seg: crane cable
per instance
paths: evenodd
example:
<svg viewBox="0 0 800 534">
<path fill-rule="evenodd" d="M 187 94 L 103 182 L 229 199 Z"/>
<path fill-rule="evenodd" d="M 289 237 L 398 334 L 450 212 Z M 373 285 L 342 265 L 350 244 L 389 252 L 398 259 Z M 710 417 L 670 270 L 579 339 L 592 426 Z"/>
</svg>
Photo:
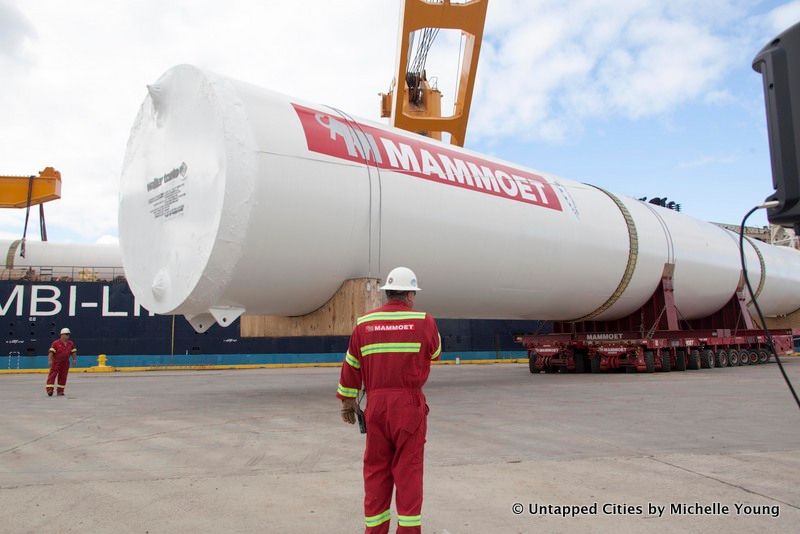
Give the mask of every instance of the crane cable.
<svg viewBox="0 0 800 534">
<path fill-rule="evenodd" d="M 440 28 L 425 28 L 411 33 L 409 44 L 409 59 L 414 48 L 417 33 L 420 33 L 420 38 L 417 42 L 413 60 L 407 66 L 406 81 L 409 91 L 409 99 L 415 104 L 421 104 L 422 92 L 419 88 L 421 81 L 425 79 L 425 68 L 427 57 L 432 45 L 439 33 Z"/>
<path fill-rule="evenodd" d="M 33 183 L 36 176 L 30 175 L 28 181 L 28 185 L 25 220 L 22 239 L 20 243 L 20 257 L 25 259 L 26 245 L 26 239 L 32 201 Z M 39 203 L 39 223 L 40 237 L 41 241 L 47 241 L 47 236 L 46 223 L 43 203 Z"/>
<path fill-rule="evenodd" d="M 26 244 L 26 238 L 31 206 L 34 175 L 29 176 L 26 206 L 26 210 L 25 221 L 24 225 L 23 234 L 20 246 L 20 257 L 25 258 Z"/>
<path fill-rule="evenodd" d="M 757 312 L 761 326 L 767 338 L 769 346 L 776 359 L 783 377 L 799 409 L 800 407 L 800 400 L 789 378 L 786 373 L 781 360 L 775 348 L 774 341 L 771 333 L 767 326 L 765 319 L 757 299 L 757 295 L 753 291 L 748 275 L 744 249 L 744 234 L 746 221 L 752 214 L 758 210 L 770 206 L 762 204 L 751 209 L 744 217 L 740 225 L 739 240 L 739 248 L 742 271 L 748 290 L 752 298 L 752 302 Z"/>
</svg>

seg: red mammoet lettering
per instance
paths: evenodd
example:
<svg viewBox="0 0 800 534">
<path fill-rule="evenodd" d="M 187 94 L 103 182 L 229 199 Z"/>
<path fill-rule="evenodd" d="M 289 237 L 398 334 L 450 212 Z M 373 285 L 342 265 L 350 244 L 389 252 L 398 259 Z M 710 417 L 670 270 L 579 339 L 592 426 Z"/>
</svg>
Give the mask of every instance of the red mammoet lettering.
<svg viewBox="0 0 800 534">
<path fill-rule="evenodd" d="M 347 160 L 366 164 L 416 177 L 555 210 L 562 211 L 561 203 L 551 184 L 541 176 L 413 138 L 407 137 L 367 125 L 344 120 L 325 112 L 293 104 L 304 131 L 309 151 Z"/>
</svg>

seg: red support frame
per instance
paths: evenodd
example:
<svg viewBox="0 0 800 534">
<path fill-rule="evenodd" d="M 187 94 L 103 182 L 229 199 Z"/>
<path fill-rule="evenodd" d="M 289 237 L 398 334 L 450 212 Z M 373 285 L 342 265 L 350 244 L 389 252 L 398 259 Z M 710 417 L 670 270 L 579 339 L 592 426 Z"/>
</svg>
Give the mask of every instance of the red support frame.
<svg viewBox="0 0 800 534">
<path fill-rule="evenodd" d="M 523 336 L 518 340 L 528 349 L 532 373 L 537 370 L 553 371 L 560 368 L 572 371 L 603 370 L 626 367 L 642 371 L 677 369 L 685 368 L 691 357 L 692 366 L 702 351 L 707 359 L 710 350 L 716 359 L 717 350 L 737 350 L 749 354 L 755 351 L 768 349 L 766 336 L 762 330 L 756 328 L 747 308 L 744 292 L 741 286 L 722 309 L 706 317 L 690 320 L 683 319 L 675 305 L 671 265 L 667 265 L 661 282 L 649 300 L 634 313 L 619 319 L 606 321 L 554 322 L 552 334 Z M 772 330 L 776 352 L 781 353 L 793 350 L 792 330 Z"/>
</svg>

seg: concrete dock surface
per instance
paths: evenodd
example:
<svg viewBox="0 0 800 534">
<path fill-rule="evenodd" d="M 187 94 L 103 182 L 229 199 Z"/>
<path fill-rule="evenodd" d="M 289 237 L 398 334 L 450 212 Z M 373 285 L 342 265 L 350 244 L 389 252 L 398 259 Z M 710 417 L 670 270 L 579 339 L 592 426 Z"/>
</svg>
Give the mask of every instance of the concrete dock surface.
<svg viewBox="0 0 800 534">
<path fill-rule="evenodd" d="M 530 374 L 524 364 L 435 366 L 425 391 L 430 405 L 423 532 L 432 533 L 634 532 L 800 532 L 800 415 L 775 365 L 650 374 Z M 339 419 L 339 403 L 334 397 L 339 370 L 331 368 L 226 371 L 71 374 L 65 398 L 44 395 L 44 375 L 0 375 L 0 532 L 42 532 L 187 533 L 210 532 L 350 533 L 363 532 L 361 465 L 364 437 Z M 800 358 L 787 358 L 787 372 L 800 385 Z"/>
</svg>

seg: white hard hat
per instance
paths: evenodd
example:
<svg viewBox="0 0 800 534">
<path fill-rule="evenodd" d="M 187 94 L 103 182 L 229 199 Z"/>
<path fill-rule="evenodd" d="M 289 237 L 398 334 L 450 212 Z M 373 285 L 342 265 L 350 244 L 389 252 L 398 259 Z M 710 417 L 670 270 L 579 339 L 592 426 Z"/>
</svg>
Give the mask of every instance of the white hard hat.
<svg viewBox="0 0 800 534">
<path fill-rule="evenodd" d="M 71 334 L 71 332 L 69 328 L 62 328 L 60 332 L 61 335 L 66 334 Z"/>
<path fill-rule="evenodd" d="M 417 282 L 417 278 L 414 272 L 410 269 L 406 267 L 396 267 L 390 271 L 387 277 L 386 284 L 379 289 L 383 290 L 404 291 L 420 291 Z"/>
</svg>

